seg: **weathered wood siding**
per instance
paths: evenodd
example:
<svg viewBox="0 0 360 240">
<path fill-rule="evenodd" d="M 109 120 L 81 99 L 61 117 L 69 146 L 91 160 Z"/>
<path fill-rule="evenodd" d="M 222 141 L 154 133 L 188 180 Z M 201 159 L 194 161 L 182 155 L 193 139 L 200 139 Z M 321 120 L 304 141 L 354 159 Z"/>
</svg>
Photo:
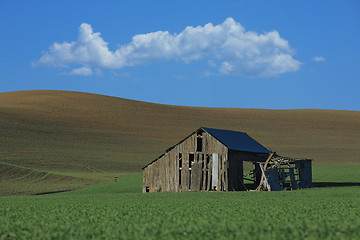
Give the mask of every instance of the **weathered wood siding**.
<svg viewBox="0 0 360 240">
<path fill-rule="evenodd" d="M 175 192 L 188 191 L 210 191 L 208 190 L 224 191 L 228 191 L 228 148 L 211 135 L 201 130 L 196 132 L 178 144 L 176 146 L 143 169 L 143 192 L 156 192 L 171 191 Z M 212 157 L 214 153 L 218 154 L 218 182 L 217 186 L 212 186 Z"/>
<path fill-rule="evenodd" d="M 312 161 L 310 160 L 300 160 L 296 162 L 296 168 L 300 169 L 299 170 L 300 186 L 298 187 L 303 188 L 309 188 L 313 187 L 312 182 L 312 166 L 311 168 Z"/>
</svg>

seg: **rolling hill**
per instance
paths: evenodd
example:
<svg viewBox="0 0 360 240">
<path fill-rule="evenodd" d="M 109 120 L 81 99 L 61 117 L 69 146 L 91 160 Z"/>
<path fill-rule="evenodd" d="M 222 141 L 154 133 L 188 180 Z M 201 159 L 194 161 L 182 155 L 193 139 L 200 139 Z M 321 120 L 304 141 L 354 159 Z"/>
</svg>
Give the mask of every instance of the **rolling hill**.
<svg viewBox="0 0 360 240">
<path fill-rule="evenodd" d="M 20 167 L 12 164 L 0 163 L 0 195 L 39 194 L 39 193 L 43 194 L 66 191 L 81 188 L 90 184 L 98 183 L 98 181 L 85 178 L 76 177 L 33 170 L 29 168 Z"/>
<path fill-rule="evenodd" d="M 143 166 L 154 159 L 166 149 L 176 143 L 201 126 L 244 131 L 268 148 L 284 156 L 312 158 L 315 165 L 360 165 L 360 111 L 310 110 L 274 110 L 186 107 L 156 104 L 94 94 L 64 91 L 23 91 L 16 92 L 0 93 L 0 163 L 9 164 L 34 170 L 79 177 L 100 176 L 110 177 L 122 172 L 139 172 Z"/>
</svg>

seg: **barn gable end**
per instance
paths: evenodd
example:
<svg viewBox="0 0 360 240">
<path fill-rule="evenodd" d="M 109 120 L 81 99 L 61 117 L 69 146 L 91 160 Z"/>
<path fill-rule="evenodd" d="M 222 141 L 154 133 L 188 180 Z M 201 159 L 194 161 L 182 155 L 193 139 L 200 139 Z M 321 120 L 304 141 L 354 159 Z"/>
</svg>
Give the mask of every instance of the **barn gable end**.
<svg viewBox="0 0 360 240">
<path fill-rule="evenodd" d="M 186 191 L 198 191 L 203 190 L 207 191 L 216 188 L 226 189 L 227 184 L 226 181 L 225 172 L 227 161 L 228 148 L 207 132 L 200 128 L 179 143 L 172 147 L 165 153 L 143 168 L 143 192 L 150 192 L 171 191 L 175 192 Z M 212 164 L 213 154 L 217 154 L 219 163 L 218 172 L 221 179 L 216 186 L 211 186 Z"/>
</svg>

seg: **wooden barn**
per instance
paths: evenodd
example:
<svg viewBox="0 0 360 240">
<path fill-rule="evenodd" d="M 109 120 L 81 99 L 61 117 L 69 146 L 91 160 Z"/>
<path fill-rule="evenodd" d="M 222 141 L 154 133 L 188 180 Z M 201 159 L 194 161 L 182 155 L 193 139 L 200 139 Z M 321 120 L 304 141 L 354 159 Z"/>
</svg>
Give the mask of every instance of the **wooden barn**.
<svg viewBox="0 0 360 240">
<path fill-rule="evenodd" d="M 291 189 L 306 188 L 312 186 L 311 172 L 311 159 L 295 159 L 282 157 L 267 149 L 244 132 L 232 131 L 202 127 L 194 132 L 174 146 L 170 148 L 163 154 L 143 168 L 143 192 L 159 192 L 170 191 L 174 192 L 191 191 L 229 191 L 252 190 L 264 190 L 271 191 Z M 245 177 L 243 171 L 244 162 L 250 162 L 253 168 Z"/>
</svg>

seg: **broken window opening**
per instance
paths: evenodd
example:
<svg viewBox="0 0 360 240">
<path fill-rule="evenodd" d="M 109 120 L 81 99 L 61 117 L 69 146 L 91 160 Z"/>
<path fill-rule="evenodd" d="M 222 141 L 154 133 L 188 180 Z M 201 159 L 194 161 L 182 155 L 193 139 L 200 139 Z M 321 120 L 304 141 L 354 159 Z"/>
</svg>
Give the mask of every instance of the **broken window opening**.
<svg viewBox="0 0 360 240">
<path fill-rule="evenodd" d="M 202 137 L 199 137 L 198 135 L 197 140 L 197 147 L 196 151 L 198 152 L 202 152 Z"/>
<path fill-rule="evenodd" d="M 145 188 L 145 192 L 149 192 L 149 187 L 147 185 Z"/>
<path fill-rule="evenodd" d="M 191 170 L 191 168 L 194 162 L 194 154 L 191 154 L 190 152 L 189 157 L 189 170 Z"/>
<path fill-rule="evenodd" d="M 179 153 L 178 157 L 179 159 L 178 158 L 179 164 L 179 169 L 182 169 L 182 153 Z"/>
</svg>

